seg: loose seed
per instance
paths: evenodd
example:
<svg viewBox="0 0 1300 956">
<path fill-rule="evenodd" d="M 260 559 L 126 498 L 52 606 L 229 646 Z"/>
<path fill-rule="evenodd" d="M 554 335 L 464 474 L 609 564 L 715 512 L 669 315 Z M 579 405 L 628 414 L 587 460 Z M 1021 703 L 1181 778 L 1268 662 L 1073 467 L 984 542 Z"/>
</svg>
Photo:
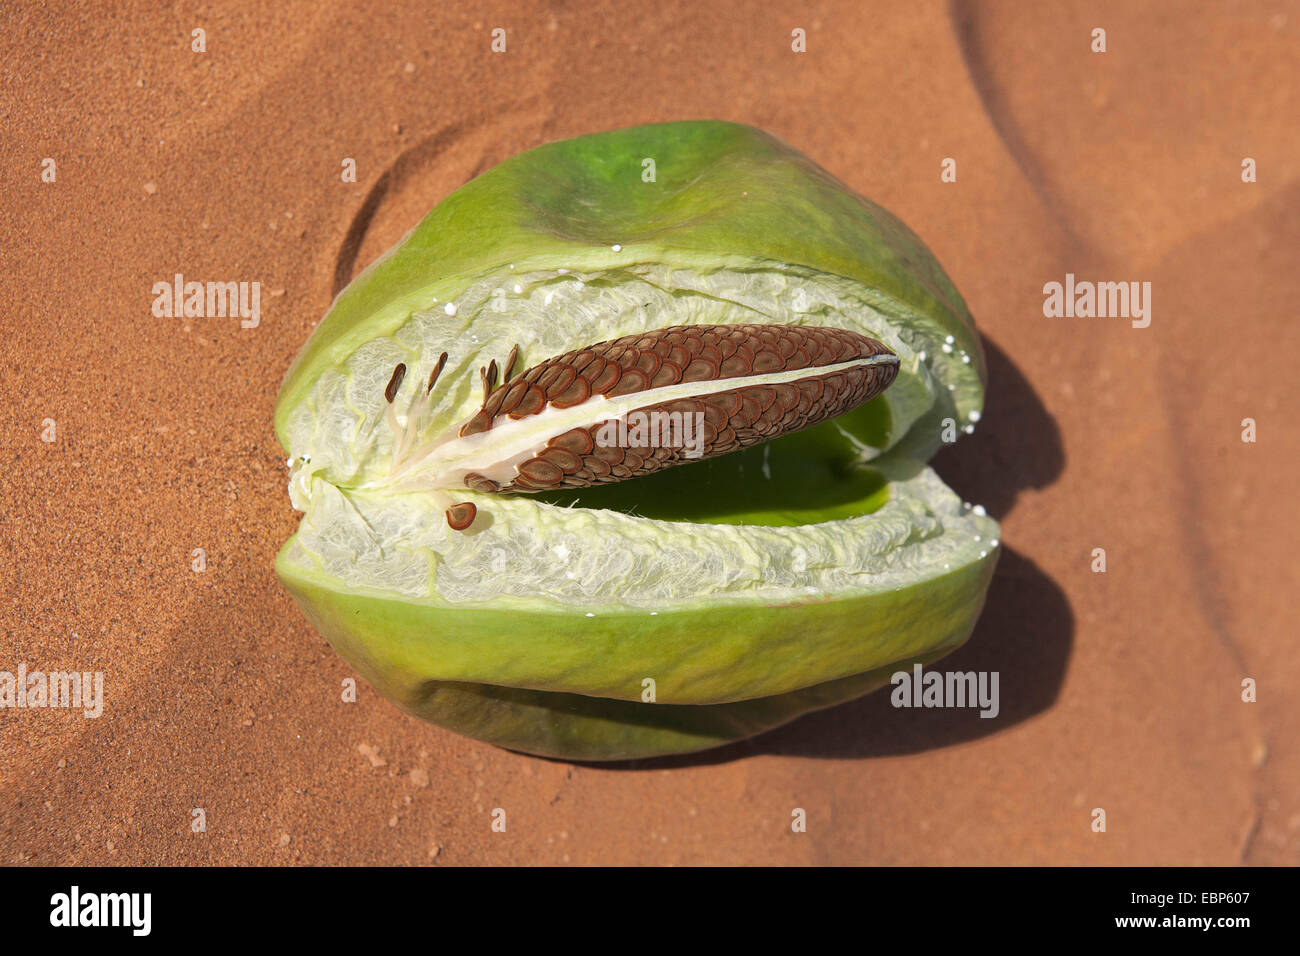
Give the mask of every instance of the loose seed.
<svg viewBox="0 0 1300 956">
<path fill-rule="evenodd" d="M 388 404 L 392 404 L 405 375 L 406 371 L 406 367 L 404 363 L 399 363 L 395 368 L 388 384 L 385 389 L 384 395 Z"/>
<path fill-rule="evenodd" d="M 444 511 L 450 528 L 457 531 L 465 531 L 471 526 L 476 516 L 476 506 L 470 502 L 462 502 L 453 505 Z"/>
<path fill-rule="evenodd" d="M 439 358 L 429 377 L 425 394 L 428 395 L 432 391 L 446 364 L 448 357 L 448 353 L 442 352 Z"/>
</svg>

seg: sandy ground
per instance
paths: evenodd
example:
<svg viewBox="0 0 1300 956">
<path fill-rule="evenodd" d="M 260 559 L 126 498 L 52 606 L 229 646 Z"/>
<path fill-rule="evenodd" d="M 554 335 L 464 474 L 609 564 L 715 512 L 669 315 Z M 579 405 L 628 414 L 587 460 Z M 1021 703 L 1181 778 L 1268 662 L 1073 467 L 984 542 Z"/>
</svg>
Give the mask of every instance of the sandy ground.
<svg viewBox="0 0 1300 956">
<path fill-rule="evenodd" d="M 107 703 L 99 720 L 50 709 L 0 713 L 0 863 L 1300 863 L 1300 667 L 1287 595 L 1297 595 L 1295 371 L 1300 291 L 1300 4 L 865 3 L 842 1 L 775 11 L 758 4 L 561 4 L 410 4 L 384 13 L 314 2 L 15 6 L 0 37 L 3 394 L 0 412 L 0 668 L 102 670 Z M 704 117 L 746 121 L 770 130 L 901 216 L 931 245 L 966 298 L 988 342 L 992 389 L 980 430 L 936 459 L 945 480 L 1003 521 L 1006 549 L 979 629 L 947 666 L 1001 671 L 1003 716 L 893 710 L 884 694 L 806 718 L 752 742 L 700 757 L 613 768 L 564 765 L 504 752 L 413 721 L 365 687 L 354 706 L 337 700 L 347 670 L 276 582 L 271 559 L 295 525 L 270 414 L 282 374 L 341 284 L 401 236 L 437 200 L 489 165 L 539 142 L 648 121 Z M 175 275 L 262 282 L 262 321 L 153 318 L 151 286 Z M 1043 283 L 1079 279 L 1152 282 L 1152 323 L 1043 317 Z M 808 833 L 790 833 L 791 807 L 808 810 Z M 358 183 L 340 182 L 342 158 L 357 159 Z M 507 833 L 489 831 L 494 807 L 508 809 Z M 792 28 L 807 30 L 808 53 L 791 52 Z M 1090 52 L 1093 28 L 1107 30 L 1107 53 Z M 940 182 L 943 158 L 957 159 L 957 182 Z M 496 26 L 507 29 L 507 53 L 488 48 Z M 1108 572 L 1091 572 L 1092 549 L 1106 549 Z M 1242 183 L 1242 158 L 1257 161 L 1258 182 Z M 193 28 L 206 29 L 207 53 L 190 51 Z M 1258 681 L 1258 702 L 1241 701 L 1243 678 Z M 1257 421 L 1258 442 L 1241 441 L 1243 418 Z M 1107 832 L 1091 831 L 1095 807 L 1107 810 Z M 192 810 L 203 808 L 207 832 L 191 832 Z M 206 550 L 207 571 L 192 571 L 193 549 Z"/>
</svg>

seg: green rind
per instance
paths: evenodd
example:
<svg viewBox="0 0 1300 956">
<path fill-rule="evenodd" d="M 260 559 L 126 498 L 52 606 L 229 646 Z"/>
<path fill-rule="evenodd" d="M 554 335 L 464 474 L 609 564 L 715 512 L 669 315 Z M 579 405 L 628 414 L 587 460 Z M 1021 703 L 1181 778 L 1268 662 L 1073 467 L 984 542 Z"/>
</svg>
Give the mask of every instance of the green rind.
<svg viewBox="0 0 1300 956">
<path fill-rule="evenodd" d="M 698 706 L 632 702 L 483 685 L 430 682 L 415 688 L 385 686 L 369 678 L 375 687 L 409 714 L 455 732 L 513 750 L 543 756 L 582 761 L 628 760 L 690 753 L 725 745 L 775 728 L 810 712 L 846 702 L 885 686 L 896 671 L 908 671 L 915 662 L 926 666 L 956 648 L 943 648 L 925 656 L 787 694 L 734 703 Z"/>
<path fill-rule="evenodd" d="M 934 578 L 889 593 L 784 605 L 745 605 L 661 612 L 614 610 L 591 615 L 530 610 L 438 607 L 390 597 L 342 591 L 287 560 L 288 544 L 277 559 L 277 572 L 304 612 L 345 658 L 409 700 L 412 687 L 433 681 L 454 681 L 633 701 L 641 699 L 644 679 L 654 679 L 659 704 L 714 704 L 770 697 L 861 673 L 963 641 L 973 627 L 996 562 L 997 551 Z"/>
<path fill-rule="evenodd" d="M 924 651 L 893 657 L 898 644 L 886 640 L 871 645 L 878 663 L 866 671 L 787 692 L 731 702 L 703 705 L 641 701 L 639 685 L 634 700 L 441 679 L 446 668 L 428 652 L 463 625 L 473 632 L 469 638 L 489 638 L 484 650 L 519 647 L 519 632 L 557 644 L 571 640 L 564 615 L 548 615 L 547 629 L 539 632 L 528 616 L 501 612 L 436 610 L 371 598 L 340 600 L 340 595 L 294 576 L 284 581 L 306 615 L 340 655 L 381 694 L 412 715 L 459 733 L 509 749 L 572 760 L 621 760 L 697 752 L 768 731 L 806 713 L 854 699 L 888 683 L 893 672 L 936 661 L 964 643 L 979 614 L 996 557 L 978 563 L 980 581 L 966 581 L 967 593 L 939 640 L 932 633 Z M 816 604 L 796 608 L 754 609 L 747 621 L 770 632 L 786 627 L 799 628 L 801 618 L 815 617 Z M 637 643 L 659 639 L 669 646 L 676 628 L 695 625 L 706 614 L 668 615 Z M 868 618 L 882 610 L 879 598 L 838 602 L 842 613 Z M 731 615 L 711 614 L 730 622 Z"/>
<path fill-rule="evenodd" d="M 288 452 L 287 418 L 318 376 L 373 338 L 391 334 L 415 312 L 428 308 L 434 295 L 446 302 L 478 276 L 514 265 L 522 271 L 551 268 L 614 268 L 633 261 L 673 261 L 673 251 L 801 265 L 856 281 L 881 296 L 881 309 L 922 316 L 954 338 L 954 348 L 973 357 L 969 369 L 955 368 L 977 385 L 984 380 L 983 352 L 973 322 L 959 294 L 920 239 L 892 214 L 848 189 L 823 169 L 766 132 L 744 125 L 709 120 L 641 126 L 551 143 L 510 158 L 447 197 L 390 253 L 371 266 L 340 294 L 287 375 L 277 403 L 275 425 L 282 444 Z M 926 430 L 926 458 L 939 445 L 938 429 Z M 655 162 L 655 182 L 643 182 L 643 161 Z"/>
</svg>

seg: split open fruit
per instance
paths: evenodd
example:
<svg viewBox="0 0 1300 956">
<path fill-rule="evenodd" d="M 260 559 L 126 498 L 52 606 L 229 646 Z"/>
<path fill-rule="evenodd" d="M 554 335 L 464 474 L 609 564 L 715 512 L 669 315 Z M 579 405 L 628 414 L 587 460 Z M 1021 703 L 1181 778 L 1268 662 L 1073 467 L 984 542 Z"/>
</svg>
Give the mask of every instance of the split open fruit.
<svg viewBox="0 0 1300 956">
<path fill-rule="evenodd" d="M 953 494 L 925 464 L 949 433 L 970 429 L 982 410 L 985 371 L 981 348 L 965 304 L 928 250 L 905 225 L 772 136 L 744 125 L 689 121 L 633 128 L 544 145 L 502 163 L 443 200 L 404 240 L 342 291 L 285 378 L 275 413 L 276 431 L 289 456 L 291 502 L 305 515 L 276 560 L 278 574 L 310 620 L 352 666 L 399 707 L 444 727 L 512 749 L 571 759 L 619 759 L 695 751 L 749 736 L 886 684 L 892 672 L 945 655 L 970 636 L 998 556 L 997 524 Z M 617 425 L 650 408 L 698 423 L 697 455 Z"/>
</svg>

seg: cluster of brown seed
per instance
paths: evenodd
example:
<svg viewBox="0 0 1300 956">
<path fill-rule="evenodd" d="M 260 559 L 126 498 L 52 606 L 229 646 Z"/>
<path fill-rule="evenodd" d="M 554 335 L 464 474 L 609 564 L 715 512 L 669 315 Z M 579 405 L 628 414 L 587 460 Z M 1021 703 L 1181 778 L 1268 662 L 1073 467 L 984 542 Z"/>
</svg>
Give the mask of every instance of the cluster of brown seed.
<svg viewBox="0 0 1300 956">
<path fill-rule="evenodd" d="M 648 474 L 670 465 L 717 456 L 814 425 L 857 407 L 889 386 L 897 373 L 897 361 L 819 374 L 818 368 L 891 353 L 882 343 L 848 330 L 817 327 L 758 325 L 676 326 L 649 333 L 631 335 L 579 349 L 545 361 L 511 380 L 512 353 L 502 386 L 495 386 L 495 363 L 484 372 L 485 404 L 459 431 L 462 436 L 488 431 L 501 414 L 517 420 L 546 409 L 576 407 L 596 395 L 614 397 L 682 383 L 701 383 L 787 371 L 809 370 L 809 376 L 784 384 L 752 384 L 635 409 L 650 417 L 661 412 L 703 416 L 702 455 L 688 459 L 685 447 L 626 447 L 601 445 L 596 439 L 606 421 L 555 435 L 539 455 L 519 464 L 515 479 L 506 485 L 475 473 L 466 476 L 466 486 L 481 492 L 533 492 L 565 487 L 583 487 Z"/>
</svg>

